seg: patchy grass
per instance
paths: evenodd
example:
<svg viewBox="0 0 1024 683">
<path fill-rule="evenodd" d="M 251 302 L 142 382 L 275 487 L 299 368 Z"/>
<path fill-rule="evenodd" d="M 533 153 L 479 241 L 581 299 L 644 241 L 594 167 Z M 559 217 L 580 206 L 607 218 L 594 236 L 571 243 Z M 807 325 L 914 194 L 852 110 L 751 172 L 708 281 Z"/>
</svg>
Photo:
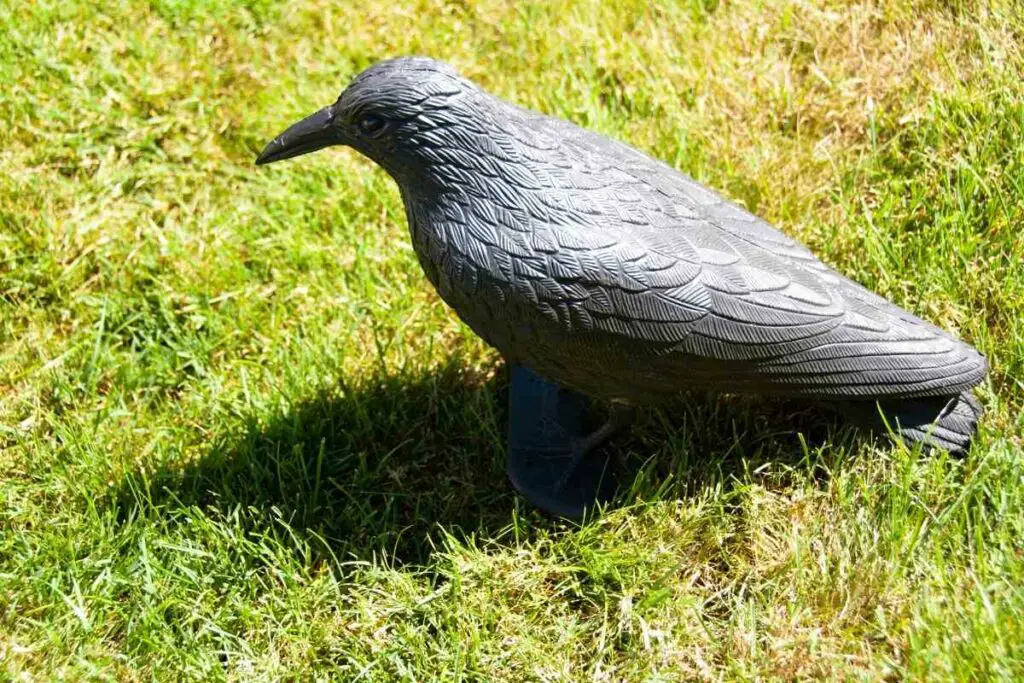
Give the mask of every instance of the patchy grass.
<svg viewBox="0 0 1024 683">
<path fill-rule="evenodd" d="M 359 3 L 179 0 L 90 2 L 11 3 L 0 15 L 0 542 L 0 661 L 7 677 L 87 679 L 623 680 L 849 678 L 1020 679 L 1024 674 L 1024 470 L 1021 459 L 1024 360 L 1024 17 L 1017 3 L 809 0 L 655 3 Z M 514 496 L 503 476 L 501 360 L 457 322 L 426 285 L 409 246 L 398 191 L 380 170 L 348 151 L 332 151 L 264 169 L 252 166 L 253 155 L 284 125 L 332 100 L 350 76 L 376 59 L 409 52 L 443 57 L 496 93 L 632 142 L 726 192 L 809 244 L 830 263 L 911 310 L 954 330 L 988 354 L 993 374 L 978 392 L 988 409 L 977 445 L 964 461 L 868 442 L 816 411 L 753 399 L 695 397 L 649 413 L 619 448 L 647 463 L 614 512 L 576 528 L 544 520 Z"/>
</svg>

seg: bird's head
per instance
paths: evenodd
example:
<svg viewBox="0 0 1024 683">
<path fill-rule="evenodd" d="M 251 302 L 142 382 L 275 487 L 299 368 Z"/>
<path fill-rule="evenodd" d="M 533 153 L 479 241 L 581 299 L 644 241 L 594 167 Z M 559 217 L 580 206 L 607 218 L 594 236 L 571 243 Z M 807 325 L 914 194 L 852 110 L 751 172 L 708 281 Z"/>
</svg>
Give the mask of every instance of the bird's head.
<svg viewBox="0 0 1024 683">
<path fill-rule="evenodd" d="M 354 148 L 379 164 L 397 179 L 410 178 L 437 157 L 436 148 L 455 145 L 483 132 L 483 122 L 488 96 L 446 64 L 428 58 L 406 57 L 379 62 L 360 73 L 341 94 L 337 101 L 291 126 L 269 143 L 256 160 L 256 164 L 266 164 L 336 145 L 346 145 Z"/>
</svg>

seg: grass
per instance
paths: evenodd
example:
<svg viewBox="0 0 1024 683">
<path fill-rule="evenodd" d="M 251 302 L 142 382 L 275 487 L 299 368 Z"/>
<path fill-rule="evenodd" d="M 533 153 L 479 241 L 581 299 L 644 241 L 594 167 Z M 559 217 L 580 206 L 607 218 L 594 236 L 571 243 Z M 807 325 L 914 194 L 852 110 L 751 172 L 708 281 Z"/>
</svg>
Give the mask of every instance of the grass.
<svg viewBox="0 0 1024 683">
<path fill-rule="evenodd" d="M 0 676 L 20 679 L 376 680 L 1019 679 L 1024 676 L 1024 322 L 1024 17 L 1018 4 L 919 0 L 692 0 L 688 2 L 368 3 L 179 0 L 42 2 L 0 4 L 0 497 Z M 502 96 L 632 142 L 720 189 L 807 243 L 829 263 L 905 307 L 959 334 L 988 354 L 993 372 L 978 393 L 988 412 L 969 458 L 926 455 L 863 439 L 820 411 L 755 399 L 693 396 L 651 412 L 617 448 L 646 463 L 616 509 L 577 528 L 544 519 L 513 495 L 503 475 L 502 362 L 447 311 L 427 285 L 412 254 L 397 189 L 382 172 L 350 151 L 332 151 L 257 170 L 254 154 L 286 124 L 332 100 L 351 76 L 380 57 L 409 53 L 439 56 Z"/>
</svg>

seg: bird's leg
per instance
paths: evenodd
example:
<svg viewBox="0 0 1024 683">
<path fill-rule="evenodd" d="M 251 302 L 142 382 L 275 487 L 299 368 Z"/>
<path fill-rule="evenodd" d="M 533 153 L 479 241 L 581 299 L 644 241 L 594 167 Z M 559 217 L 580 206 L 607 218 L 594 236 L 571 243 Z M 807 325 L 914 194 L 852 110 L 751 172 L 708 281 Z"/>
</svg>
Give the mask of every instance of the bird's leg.
<svg viewBox="0 0 1024 683">
<path fill-rule="evenodd" d="M 564 486 L 569 481 L 583 461 L 612 438 L 631 425 L 635 416 L 635 410 L 633 406 L 622 403 L 612 403 L 608 419 L 595 430 L 587 434 L 575 443 L 571 459 L 566 465 L 566 470 L 563 475 L 563 479 L 556 483 L 556 487 Z M 569 391 L 564 389 L 560 391 Z"/>
<path fill-rule="evenodd" d="M 631 422 L 632 410 L 616 403 L 607 422 L 593 430 L 589 424 L 590 402 L 584 395 L 549 382 L 523 366 L 512 365 L 509 399 L 508 446 L 508 472 L 513 485 L 532 503 L 549 514 L 574 519 L 582 517 L 586 508 L 592 508 L 596 503 L 609 501 L 615 490 L 614 473 L 606 455 L 599 453 L 600 446 Z"/>
</svg>

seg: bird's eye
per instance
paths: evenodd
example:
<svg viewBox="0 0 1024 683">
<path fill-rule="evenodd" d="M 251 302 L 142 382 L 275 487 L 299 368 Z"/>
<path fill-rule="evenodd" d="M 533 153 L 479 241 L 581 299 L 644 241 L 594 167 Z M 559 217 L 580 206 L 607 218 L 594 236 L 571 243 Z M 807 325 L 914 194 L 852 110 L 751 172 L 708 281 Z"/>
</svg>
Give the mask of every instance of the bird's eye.
<svg viewBox="0 0 1024 683">
<path fill-rule="evenodd" d="M 362 133 L 375 137 L 379 135 L 385 130 L 387 122 L 382 118 L 372 115 L 366 115 L 359 120 L 359 127 Z"/>
</svg>

